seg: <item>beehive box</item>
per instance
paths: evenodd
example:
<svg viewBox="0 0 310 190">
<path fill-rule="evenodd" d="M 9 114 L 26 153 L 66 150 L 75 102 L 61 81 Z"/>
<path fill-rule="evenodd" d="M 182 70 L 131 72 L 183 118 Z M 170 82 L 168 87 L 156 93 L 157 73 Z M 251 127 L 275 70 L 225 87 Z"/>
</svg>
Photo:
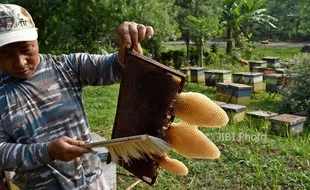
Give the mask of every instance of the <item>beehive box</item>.
<svg viewBox="0 0 310 190">
<path fill-rule="evenodd" d="M 269 74 L 273 73 L 273 69 L 269 68 L 257 67 L 253 67 L 252 70 L 252 72 L 257 73 L 258 72 L 259 73 L 263 73 L 265 76 L 265 74 Z"/>
<path fill-rule="evenodd" d="M 272 57 L 266 56 L 268 57 L 264 57 L 262 60 L 267 62 L 267 66 L 273 68 L 279 67 L 280 65 L 280 58 L 278 57 Z"/>
<path fill-rule="evenodd" d="M 216 100 L 228 103 L 243 105 L 247 105 L 250 104 L 250 98 L 252 87 L 247 85 L 235 83 L 218 83 L 217 85 L 216 96 Z"/>
<path fill-rule="evenodd" d="M 188 82 L 190 82 L 190 75 L 191 77 L 190 73 L 191 75 L 190 68 L 192 67 L 187 66 L 189 67 L 184 67 L 180 69 L 181 72 L 186 75 L 186 76 L 185 80 Z"/>
<path fill-rule="evenodd" d="M 268 132 L 271 126 L 271 123 L 269 119 L 270 118 L 278 115 L 278 113 L 276 113 L 268 111 L 262 111 L 261 110 L 257 111 L 247 112 L 246 114 L 248 118 L 248 121 L 251 122 L 251 126 L 257 129 L 262 131 L 263 132 Z"/>
<path fill-rule="evenodd" d="M 244 74 L 247 72 L 237 72 L 232 74 L 233 76 L 233 83 L 237 83 L 244 84 Z"/>
<path fill-rule="evenodd" d="M 228 85 L 230 83 L 217 83 L 216 86 L 216 100 L 220 102 L 224 102 L 226 103 L 229 90 Z"/>
<path fill-rule="evenodd" d="M 231 92 L 228 102 L 229 103 L 244 105 L 246 105 L 250 104 L 250 97 L 252 89 L 252 87 L 248 85 L 233 83 L 231 83 L 228 87 L 232 89 Z"/>
<path fill-rule="evenodd" d="M 245 116 L 245 114 L 246 106 L 234 104 L 221 104 L 220 107 L 226 112 L 229 117 L 229 121 L 233 123 L 237 123 L 243 121 Z"/>
<path fill-rule="evenodd" d="M 206 70 L 202 67 L 194 67 L 190 68 L 190 70 L 191 82 L 194 83 L 204 82 L 205 81 L 205 77 L 204 72 Z"/>
<path fill-rule="evenodd" d="M 266 68 L 267 68 L 267 61 L 262 61 L 264 60 L 260 61 L 249 61 L 249 68 L 251 72 L 255 72 L 253 70 L 253 67 Z"/>
<path fill-rule="evenodd" d="M 264 75 L 265 80 L 266 84 L 266 92 L 276 93 L 280 87 L 284 85 L 285 81 L 285 80 L 282 74 L 278 74 L 274 73 L 272 74 L 268 74 Z"/>
<path fill-rule="evenodd" d="M 286 70 L 287 69 L 281 68 L 277 68 L 279 69 L 275 69 L 275 73 L 280 74 L 285 74 Z"/>
<path fill-rule="evenodd" d="M 217 83 L 222 82 L 231 82 L 231 70 L 209 70 L 204 72 L 205 74 L 205 85 L 208 86 L 215 86 Z"/>
<path fill-rule="evenodd" d="M 243 74 L 243 78 L 244 84 L 252 86 L 252 90 L 255 92 L 258 92 L 262 90 L 263 88 L 263 73 L 252 73 L 248 72 L 250 73 L 245 73 Z"/>
<path fill-rule="evenodd" d="M 274 73 L 273 69 L 271 68 L 263 68 L 262 72 L 265 76 L 266 75 Z"/>
<path fill-rule="evenodd" d="M 271 125 L 270 132 L 276 134 L 284 136 L 287 136 L 299 134 L 303 132 L 303 131 L 304 122 L 306 121 L 306 117 L 303 117 L 295 115 L 286 114 L 282 114 L 274 117 L 271 117 L 269 120 L 271 121 Z"/>
<path fill-rule="evenodd" d="M 253 91 L 256 92 L 261 91 L 263 88 L 263 73 L 255 72 L 238 72 L 233 74 L 233 82 L 236 83 L 244 84 L 252 86 Z"/>
<path fill-rule="evenodd" d="M 252 67 L 252 70 L 250 71 L 255 72 L 263 72 L 263 68 L 261 67 Z"/>
</svg>

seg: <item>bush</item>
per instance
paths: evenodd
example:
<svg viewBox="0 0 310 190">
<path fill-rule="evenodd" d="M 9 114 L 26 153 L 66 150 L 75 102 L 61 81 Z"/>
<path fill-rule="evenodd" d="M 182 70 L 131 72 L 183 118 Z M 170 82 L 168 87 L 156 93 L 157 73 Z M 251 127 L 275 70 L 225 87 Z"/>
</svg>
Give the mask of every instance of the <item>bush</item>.
<svg viewBox="0 0 310 190">
<path fill-rule="evenodd" d="M 185 54 L 184 50 L 169 50 L 171 51 L 163 52 L 161 54 L 160 62 L 168 66 L 172 66 L 177 69 L 180 69 L 185 59 Z"/>
<path fill-rule="evenodd" d="M 287 74 L 288 77 L 295 77 L 296 81 L 290 85 L 286 85 L 282 90 L 283 97 L 280 106 L 280 112 L 308 117 L 309 120 L 310 112 L 310 58 L 310 54 L 304 54 L 300 55 L 297 55 L 292 59 L 293 65 L 290 69 Z"/>
<path fill-rule="evenodd" d="M 199 59 L 199 51 L 197 47 L 198 46 L 190 46 L 190 51 L 189 49 L 190 53 L 190 65 L 193 66 L 198 65 Z"/>
</svg>

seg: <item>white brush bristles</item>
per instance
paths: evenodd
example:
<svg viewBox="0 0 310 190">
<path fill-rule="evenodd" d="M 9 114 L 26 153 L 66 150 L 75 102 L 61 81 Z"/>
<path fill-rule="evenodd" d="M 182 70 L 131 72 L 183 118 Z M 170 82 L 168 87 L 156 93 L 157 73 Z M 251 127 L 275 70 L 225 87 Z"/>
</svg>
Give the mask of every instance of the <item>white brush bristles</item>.
<svg viewBox="0 0 310 190">
<path fill-rule="evenodd" d="M 119 159 L 121 158 L 124 162 L 129 163 L 130 163 L 131 159 L 145 159 L 145 155 L 147 155 L 151 158 L 153 159 L 155 155 L 160 157 L 164 155 L 170 150 L 170 145 L 162 139 L 148 135 L 146 139 L 137 141 L 128 142 L 120 143 L 121 144 L 108 145 L 104 146 L 109 150 L 111 157 L 111 158 L 114 163 L 118 163 Z"/>
</svg>

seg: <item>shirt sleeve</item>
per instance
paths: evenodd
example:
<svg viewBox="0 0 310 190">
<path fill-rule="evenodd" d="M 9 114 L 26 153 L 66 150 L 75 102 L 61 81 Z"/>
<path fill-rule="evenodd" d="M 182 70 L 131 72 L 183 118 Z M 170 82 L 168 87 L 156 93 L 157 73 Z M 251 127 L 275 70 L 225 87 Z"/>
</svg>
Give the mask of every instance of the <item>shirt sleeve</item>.
<svg viewBox="0 0 310 190">
<path fill-rule="evenodd" d="M 115 53 L 104 55 L 99 55 L 84 53 L 78 53 L 74 54 L 66 55 L 63 58 L 65 63 L 77 74 L 79 81 L 82 86 L 91 85 L 95 86 L 98 85 L 104 85 L 113 84 L 119 81 L 121 76 L 122 66 L 119 62 L 117 58 L 117 53 Z"/>
<path fill-rule="evenodd" d="M 17 168 L 22 171 L 25 170 L 29 170 L 37 168 L 45 164 L 53 162 L 52 161 L 47 151 L 47 143 L 27 144 L 23 144 L 11 143 L 0 121 L 0 171 L 7 170 L 14 170 Z"/>
</svg>

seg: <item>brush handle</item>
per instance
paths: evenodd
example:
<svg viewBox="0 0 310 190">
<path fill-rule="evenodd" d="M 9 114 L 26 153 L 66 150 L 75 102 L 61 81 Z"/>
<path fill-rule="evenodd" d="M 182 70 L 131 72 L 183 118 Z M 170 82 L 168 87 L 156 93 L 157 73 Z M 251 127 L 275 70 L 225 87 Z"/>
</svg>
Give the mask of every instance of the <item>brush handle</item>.
<svg viewBox="0 0 310 190">
<path fill-rule="evenodd" d="M 89 143 L 84 144 L 83 147 L 88 148 L 102 147 L 115 145 L 118 144 L 127 143 L 137 141 L 143 141 L 148 139 L 148 135 L 135 135 L 137 136 L 132 136 L 119 138 L 103 141 L 101 141 Z"/>
</svg>

